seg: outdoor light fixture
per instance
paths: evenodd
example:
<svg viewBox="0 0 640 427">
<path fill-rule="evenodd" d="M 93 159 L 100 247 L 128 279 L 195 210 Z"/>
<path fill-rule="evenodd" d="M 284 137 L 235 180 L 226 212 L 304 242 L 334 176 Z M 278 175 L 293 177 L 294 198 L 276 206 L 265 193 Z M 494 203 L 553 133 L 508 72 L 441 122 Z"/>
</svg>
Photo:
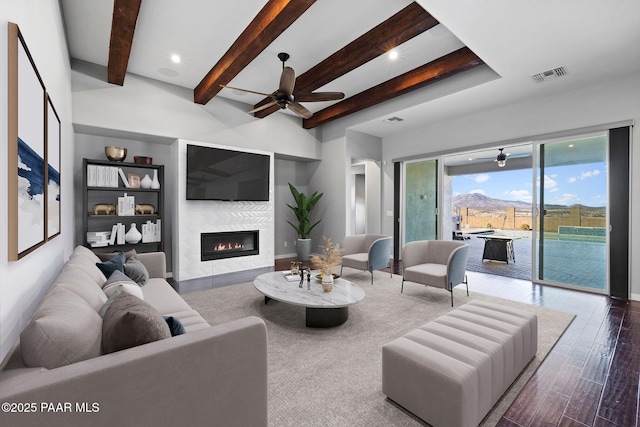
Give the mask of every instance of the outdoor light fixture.
<svg viewBox="0 0 640 427">
<path fill-rule="evenodd" d="M 504 148 L 500 148 L 499 150 L 500 152 L 497 157 L 496 160 L 499 168 L 505 167 L 507 158 L 507 155 L 503 153 Z"/>
</svg>

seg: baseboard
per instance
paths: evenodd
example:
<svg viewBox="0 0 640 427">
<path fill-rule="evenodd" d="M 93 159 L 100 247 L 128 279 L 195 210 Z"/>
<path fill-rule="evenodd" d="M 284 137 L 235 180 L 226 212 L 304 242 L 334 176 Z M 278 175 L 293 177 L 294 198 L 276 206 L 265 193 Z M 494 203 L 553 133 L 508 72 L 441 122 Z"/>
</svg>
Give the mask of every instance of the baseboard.
<svg viewBox="0 0 640 427">
<path fill-rule="evenodd" d="M 630 300 L 636 301 L 640 301 L 640 294 L 636 294 L 632 293 L 630 295 Z"/>
<path fill-rule="evenodd" d="M 275 259 L 280 259 L 293 258 L 297 257 L 297 255 L 296 253 L 293 253 L 289 254 L 276 255 L 274 258 Z"/>
<path fill-rule="evenodd" d="M 264 267 L 260 268 L 211 276 L 209 276 L 176 282 L 177 290 L 181 294 L 198 291 L 218 288 L 241 283 L 251 282 L 259 275 L 268 272 L 274 271 L 274 267 Z"/>
</svg>

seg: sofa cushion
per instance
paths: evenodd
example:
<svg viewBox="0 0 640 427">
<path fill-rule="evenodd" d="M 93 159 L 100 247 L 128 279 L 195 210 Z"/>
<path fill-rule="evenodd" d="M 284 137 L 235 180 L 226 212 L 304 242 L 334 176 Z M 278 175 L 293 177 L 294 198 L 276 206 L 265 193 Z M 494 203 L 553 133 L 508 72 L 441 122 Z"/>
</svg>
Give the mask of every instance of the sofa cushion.
<svg viewBox="0 0 640 427">
<path fill-rule="evenodd" d="M 139 285 L 142 286 L 146 284 L 149 278 L 149 274 L 146 268 L 138 259 L 134 258 L 130 258 L 124 265 L 124 273 L 131 279 Z"/>
<path fill-rule="evenodd" d="M 105 353 L 110 353 L 171 337 L 171 333 L 166 321 L 150 304 L 126 292 L 120 292 L 106 311 L 103 319 L 102 332 L 102 345 Z"/>
<path fill-rule="evenodd" d="M 55 286 L 47 294 L 40 305 L 36 310 L 30 322 L 21 334 L 20 343 L 23 360 L 27 366 L 51 369 L 99 356 L 101 352 L 101 336 L 102 320 L 96 311 L 79 296 L 72 292 L 60 286 Z"/>
<path fill-rule="evenodd" d="M 113 272 L 117 270 L 118 271 L 123 272 L 123 266 L 125 262 L 125 256 L 123 252 L 121 252 L 110 260 L 96 263 L 96 265 L 104 275 L 106 278 L 110 277 Z"/>
<path fill-rule="evenodd" d="M 166 321 L 171 333 L 171 336 L 175 336 L 183 334 L 187 333 L 183 325 L 180 320 L 176 317 L 170 316 L 163 316 L 164 320 Z"/>
<path fill-rule="evenodd" d="M 121 253 L 122 252 L 113 252 L 109 253 L 98 253 L 94 254 L 99 258 L 99 261 L 108 261 Z M 131 258 L 136 256 L 138 252 L 134 249 L 132 249 L 123 253 L 125 253 L 125 260 L 129 260 Z"/>
<path fill-rule="evenodd" d="M 97 285 L 93 279 L 81 269 L 76 266 L 66 264 L 58 275 L 54 280 L 53 285 L 58 285 L 73 292 L 85 300 L 94 310 L 98 311 L 105 302 L 107 297 L 99 285 Z"/>
<path fill-rule="evenodd" d="M 100 261 L 97 256 L 93 251 L 86 247 L 80 245 L 75 248 L 73 254 L 71 255 L 76 255 L 85 257 L 90 264 L 94 264 L 96 262 Z"/>
<path fill-rule="evenodd" d="M 348 267 L 364 270 L 368 270 L 368 252 L 362 253 L 356 253 L 348 255 L 342 255 L 342 265 Z"/>
<path fill-rule="evenodd" d="M 165 279 L 153 278 L 148 280 L 148 284 L 141 288 L 144 295 L 144 300 L 150 304 L 159 312 L 163 315 L 174 315 L 173 313 L 189 310 L 191 310 L 191 308 L 184 300 L 171 286 Z"/>
<path fill-rule="evenodd" d="M 449 289 L 447 282 L 446 284 L 447 265 L 431 263 L 424 264 L 420 264 L 405 268 L 404 271 L 404 280 L 428 284 L 435 287 L 440 287 Z"/>
<path fill-rule="evenodd" d="M 139 286 L 122 272 L 116 270 L 111 275 L 102 288 L 103 292 L 107 297 L 111 297 L 115 293 L 122 291 L 127 292 L 141 299 L 145 299 L 143 293 Z"/>
<path fill-rule="evenodd" d="M 66 264 L 84 272 L 86 274 L 100 287 L 106 280 L 106 276 L 97 268 L 95 263 L 90 261 L 83 255 L 79 255 L 74 252 L 69 259 Z"/>
</svg>

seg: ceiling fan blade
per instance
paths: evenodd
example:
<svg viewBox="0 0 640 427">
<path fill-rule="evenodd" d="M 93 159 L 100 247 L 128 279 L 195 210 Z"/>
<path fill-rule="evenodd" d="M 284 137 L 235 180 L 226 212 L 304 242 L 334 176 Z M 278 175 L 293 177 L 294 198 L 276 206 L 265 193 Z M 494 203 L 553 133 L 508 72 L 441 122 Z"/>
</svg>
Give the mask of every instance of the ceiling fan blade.
<svg viewBox="0 0 640 427">
<path fill-rule="evenodd" d="M 271 97 L 272 95 L 273 94 L 262 93 L 264 92 L 259 92 L 251 90 L 234 87 L 220 84 L 222 85 L 219 85 L 224 88 L 236 90 L 246 92 L 264 96 Z"/>
<path fill-rule="evenodd" d="M 296 101 L 301 102 L 309 102 L 330 101 L 343 99 L 345 96 L 345 94 L 341 92 L 314 92 L 316 93 L 295 94 Z"/>
<path fill-rule="evenodd" d="M 277 103 L 276 101 L 272 101 L 268 103 L 254 109 L 248 112 L 250 114 L 269 108 L 275 105 L 277 105 Z"/>
<path fill-rule="evenodd" d="M 284 67 L 281 75 L 279 88 L 279 92 L 283 92 L 287 94 L 287 95 L 291 95 L 293 92 L 295 84 L 295 74 L 294 70 L 290 67 Z"/>
<path fill-rule="evenodd" d="M 288 104 L 287 107 L 294 112 L 299 115 L 308 120 L 311 116 L 312 118 L 312 113 L 306 108 L 297 102 L 295 101 Z"/>
</svg>

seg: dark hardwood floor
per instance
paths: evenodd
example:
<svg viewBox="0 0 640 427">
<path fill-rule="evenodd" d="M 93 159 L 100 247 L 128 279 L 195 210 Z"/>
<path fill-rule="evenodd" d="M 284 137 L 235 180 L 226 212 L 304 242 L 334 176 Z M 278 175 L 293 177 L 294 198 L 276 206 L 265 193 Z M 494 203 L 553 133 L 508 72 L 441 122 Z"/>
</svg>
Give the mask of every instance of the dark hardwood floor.
<svg viewBox="0 0 640 427">
<path fill-rule="evenodd" d="M 534 284 L 527 281 L 480 273 L 469 272 L 469 291 L 487 294 L 575 314 L 576 317 L 502 418 L 497 426 L 504 427 L 552 426 L 581 427 L 638 426 L 640 371 L 640 303 L 613 299 L 606 296 Z M 289 269 L 291 259 L 276 260 L 276 270 Z M 393 265 L 394 274 L 401 274 L 401 265 L 396 261 Z"/>
</svg>

